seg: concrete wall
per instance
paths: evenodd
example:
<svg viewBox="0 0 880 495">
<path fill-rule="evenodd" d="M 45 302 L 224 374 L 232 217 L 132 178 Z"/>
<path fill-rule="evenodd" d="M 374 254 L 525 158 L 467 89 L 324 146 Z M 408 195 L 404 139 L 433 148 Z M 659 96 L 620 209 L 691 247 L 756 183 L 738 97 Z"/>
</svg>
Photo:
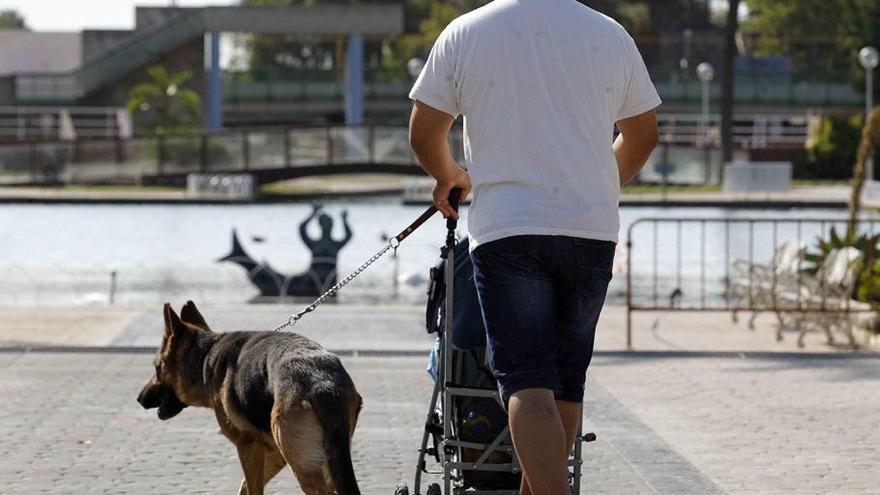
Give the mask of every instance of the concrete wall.
<svg viewBox="0 0 880 495">
<path fill-rule="evenodd" d="M 138 32 L 151 29 L 163 24 L 174 17 L 180 14 L 183 9 L 179 8 L 161 7 L 136 7 L 135 12 L 135 31 Z"/>
<path fill-rule="evenodd" d="M 0 30 L 0 76 L 24 73 L 51 73 L 72 71 L 81 65 L 81 44 L 82 38 L 80 33 L 56 32 L 34 32 L 23 30 Z"/>
<path fill-rule="evenodd" d="M 258 34 L 345 35 L 354 31 L 369 36 L 394 36 L 402 33 L 404 28 L 403 9 L 401 5 L 393 4 L 347 4 L 345 5 L 329 5 L 278 7 L 209 7 L 201 8 L 208 23 L 208 31 L 223 32 L 242 32 Z M 136 11 L 136 31 L 149 29 L 169 20 L 182 12 L 197 10 L 193 8 L 138 7 Z"/>
</svg>

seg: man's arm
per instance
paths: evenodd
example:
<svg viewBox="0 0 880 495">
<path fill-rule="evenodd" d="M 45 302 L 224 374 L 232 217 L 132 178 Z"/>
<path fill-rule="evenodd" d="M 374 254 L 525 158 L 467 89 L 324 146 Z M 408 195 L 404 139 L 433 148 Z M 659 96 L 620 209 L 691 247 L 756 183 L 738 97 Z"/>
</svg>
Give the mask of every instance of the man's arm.
<svg viewBox="0 0 880 495">
<path fill-rule="evenodd" d="M 436 180 L 433 192 L 433 203 L 444 216 L 458 218 L 457 214 L 449 203 L 448 198 L 452 188 L 462 188 L 460 199 L 462 202 L 472 189 L 469 174 L 455 162 L 450 151 L 448 140 L 448 135 L 455 119 L 450 115 L 416 100 L 411 116 L 409 134 L 410 144 L 424 170 Z"/>
<path fill-rule="evenodd" d="M 655 110 L 651 111 L 629 118 L 618 121 L 616 125 L 620 132 L 613 145 L 615 155 L 618 167 L 621 186 L 627 183 L 637 176 L 657 145 L 659 140 Z"/>
</svg>

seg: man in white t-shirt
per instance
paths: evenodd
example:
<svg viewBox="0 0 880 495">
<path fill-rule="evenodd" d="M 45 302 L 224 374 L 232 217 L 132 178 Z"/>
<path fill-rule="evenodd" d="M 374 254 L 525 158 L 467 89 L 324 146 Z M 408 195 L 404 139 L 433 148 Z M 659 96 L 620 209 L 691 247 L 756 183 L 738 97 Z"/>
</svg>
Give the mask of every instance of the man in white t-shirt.
<svg viewBox="0 0 880 495">
<path fill-rule="evenodd" d="M 568 492 L 567 460 L 581 415 L 586 371 L 592 355 L 596 324 L 604 302 L 619 230 L 618 210 L 620 186 L 636 176 L 658 142 L 655 109 L 661 103 L 633 40 L 618 23 L 572 0 L 497 0 L 456 19 L 441 33 L 410 95 L 415 102 L 410 127 L 410 142 L 424 169 L 437 180 L 432 199 L 445 216 L 457 216 L 447 201 L 450 191 L 458 186 L 466 197 L 474 186 L 468 227 L 475 278 L 486 328 L 491 368 L 508 411 L 513 441 L 524 472 L 522 494 L 561 495 Z M 447 135 L 457 115 L 464 115 L 465 170 L 454 161 L 448 147 Z M 621 133 L 613 140 L 615 124 Z"/>
</svg>

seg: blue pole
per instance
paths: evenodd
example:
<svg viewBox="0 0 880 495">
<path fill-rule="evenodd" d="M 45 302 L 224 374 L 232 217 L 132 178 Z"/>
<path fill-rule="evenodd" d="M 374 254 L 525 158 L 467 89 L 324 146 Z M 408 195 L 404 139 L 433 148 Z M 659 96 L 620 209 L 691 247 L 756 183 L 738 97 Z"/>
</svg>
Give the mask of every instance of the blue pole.
<svg viewBox="0 0 880 495">
<path fill-rule="evenodd" d="M 345 121 L 346 125 L 354 126 L 363 124 L 364 98 L 364 41 L 362 33 L 350 33 L 348 40 L 348 48 L 346 56 L 345 87 Z"/>
<path fill-rule="evenodd" d="M 208 33 L 210 47 L 208 75 L 208 90 L 207 94 L 208 112 L 208 130 L 214 132 L 222 130 L 222 74 L 220 64 L 220 33 L 216 32 Z"/>
</svg>

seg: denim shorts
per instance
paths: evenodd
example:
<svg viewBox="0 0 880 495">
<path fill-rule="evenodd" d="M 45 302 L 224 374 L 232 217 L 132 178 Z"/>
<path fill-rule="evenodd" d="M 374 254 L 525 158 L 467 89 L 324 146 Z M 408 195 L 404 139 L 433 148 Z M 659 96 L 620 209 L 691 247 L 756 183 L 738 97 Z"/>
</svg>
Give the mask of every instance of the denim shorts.
<svg viewBox="0 0 880 495">
<path fill-rule="evenodd" d="M 529 235 L 510 237 L 480 245 L 471 254 L 479 299 L 487 334 L 489 361 L 500 390 L 505 407 L 511 395 L 520 390 L 535 388 L 553 390 L 557 400 L 581 403 L 583 399 L 586 374 L 593 352 L 596 325 L 606 296 L 616 245 L 611 242 L 560 236 Z"/>
</svg>

